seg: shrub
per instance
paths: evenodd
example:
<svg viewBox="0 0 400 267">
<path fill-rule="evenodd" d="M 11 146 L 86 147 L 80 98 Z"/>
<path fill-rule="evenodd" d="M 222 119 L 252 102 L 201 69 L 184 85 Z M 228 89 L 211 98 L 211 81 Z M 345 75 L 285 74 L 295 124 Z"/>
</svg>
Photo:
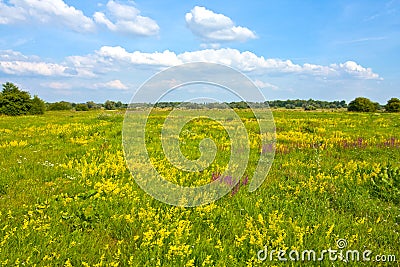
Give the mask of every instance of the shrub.
<svg viewBox="0 0 400 267">
<path fill-rule="evenodd" d="M 305 111 L 316 110 L 316 107 L 312 105 L 305 105 L 304 108 Z"/>
<path fill-rule="evenodd" d="M 29 111 L 29 114 L 35 115 L 44 114 L 46 107 L 45 102 L 36 95 L 35 95 L 33 99 L 32 98 L 32 103 L 31 107 Z"/>
<path fill-rule="evenodd" d="M 348 111 L 365 112 L 374 112 L 379 108 L 379 104 L 377 103 L 372 102 L 370 99 L 363 97 L 357 97 L 357 98 L 350 102 L 348 106 Z"/>
<path fill-rule="evenodd" d="M 291 104 L 286 104 L 285 107 L 287 109 L 294 109 L 297 107 L 295 105 Z"/>
<path fill-rule="evenodd" d="M 72 108 L 72 104 L 69 102 L 63 101 L 59 101 L 61 102 L 57 102 L 49 104 L 48 109 L 49 110 L 71 110 Z"/>
</svg>

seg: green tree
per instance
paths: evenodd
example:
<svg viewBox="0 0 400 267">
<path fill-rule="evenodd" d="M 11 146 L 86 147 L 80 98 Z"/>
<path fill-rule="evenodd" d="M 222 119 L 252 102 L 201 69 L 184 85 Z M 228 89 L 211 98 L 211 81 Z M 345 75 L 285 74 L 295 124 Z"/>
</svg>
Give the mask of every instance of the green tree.
<svg viewBox="0 0 400 267">
<path fill-rule="evenodd" d="M 27 114 L 31 108 L 32 104 L 32 100 L 29 93 L 21 90 L 15 85 L 12 83 L 8 82 L 2 85 L 3 89 L 0 95 L 0 114 L 2 114 L 14 116 Z"/>
<path fill-rule="evenodd" d="M 98 105 L 93 101 L 89 101 L 85 103 L 87 104 L 85 105 L 87 105 L 89 109 L 97 109 L 98 107 Z"/>
<path fill-rule="evenodd" d="M 115 107 L 118 109 L 123 107 L 123 103 L 120 101 L 119 101 L 115 103 Z"/>
<path fill-rule="evenodd" d="M 365 112 L 374 112 L 378 109 L 379 105 L 378 103 L 375 103 L 370 100 L 370 99 L 363 97 L 358 97 L 352 101 L 348 104 L 348 111 Z"/>
<path fill-rule="evenodd" d="M 389 112 L 400 112 L 400 99 L 396 98 L 390 98 L 392 99 L 388 100 L 387 104 L 385 106 L 385 110 Z"/>
<path fill-rule="evenodd" d="M 44 114 L 46 107 L 45 102 L 36 95 L 35 95 L 33 99 L 32 98 L 32 103 L 31 107 L 29 111 L 29 114 L 35 115 Z"/>
<path fill-rule="evenodd" d="M 107 100 L 104 104 L 104 108 L 108 110 L 112 110 L 116 109 L 116 103 L 113 101 Z"/>
<path fill-rule="evenodd" d="M 12 83 L 11 82 L 7 82 L 1 86 L 3 86 L 2 94 L 3 92 L 3 94 L 12 93 L 16 93 L 20 91 L 18 87 Z"/>
</svg>

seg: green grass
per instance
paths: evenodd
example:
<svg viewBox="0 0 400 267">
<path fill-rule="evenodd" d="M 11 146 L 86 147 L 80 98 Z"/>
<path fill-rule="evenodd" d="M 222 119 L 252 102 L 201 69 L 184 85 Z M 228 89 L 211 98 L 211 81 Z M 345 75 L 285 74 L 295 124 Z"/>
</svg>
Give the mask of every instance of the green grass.
<svg viewBox="0 0 400 267">
<path fill-rule="evenodd" d="M 397 266 L 400 258 L 400 115 L 383 113 L 309 112 L 277 110 L 273 112 L 277 131 L 277 145 L 274 163 L 263 185 L 251 194 L 247 190 L 248 185 L 241 186 L 237 193 L 229 194 L 211 204 L 194 208 L 173 207 L 155 200 L 140 189 L 126 167 L 122 149 L 122 126 L 125 113 L 100 111 L 78 112 L 48 112 L 42 116 L 0 117 L 0 266 L 64 266 L 208 266 L 323 265 L 376 265 L 378 262 L 331 262 L 326 259 L 322 262 L 300 262 L 257 261 L 257 252 L 265 246 L 270 250 L 313 249 L 318 252 L 328 248 L 336 249 L 336 241 L 343 237 L 348 243 L 346 249 L 371 250 L 373 254 L 395 255 L 398 261 L 381 265 Z M 226 133 L 215 125 L 214 131 L 206 132 L 214 122 L 203 120 L 186 125 L 180 135 L 181 140 L 187 140 L 181 147 L 183 154 L 192 159 L 200 157 L 198 145 L 202 138 L 226 139 Z M 158 141 L 162 123 L 167 115 L 166 111 L 157 111 L 151 115 L 156 119 L 147 126 L 154 134 L 147 136 L 147 143 L 153 162 L 171 180 L 185 176 L 166 162 Z M 203 183 L 211 180 L 210 173 L 222 171 L 229 153 L 229 145 L 220 145 L 217 158 L 209 170 L 198 177 Z M 250 113 L 243 110 L 240 114 L 250 132 L 258 132 Z M 257 136 L 253 136 L 252 157 L 246 173 L 251 176 L 257 156 Z M 195 184 L 196 175 L 176 182 Z M 144 116 L 145 112 L 137 111 L 137 117 Z"/>
</svg>

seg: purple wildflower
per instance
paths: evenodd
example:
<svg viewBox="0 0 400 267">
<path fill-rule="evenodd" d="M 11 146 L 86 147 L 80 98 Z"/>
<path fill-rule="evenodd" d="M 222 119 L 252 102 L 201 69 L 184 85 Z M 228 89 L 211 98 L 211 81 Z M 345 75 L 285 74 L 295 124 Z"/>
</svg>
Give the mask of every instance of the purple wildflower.
<svg viewBox="0 0 400 267">
<path fill-rule="evenodd" d="M 240 183 L 237 183 L 234 188 L 233 188 L 231 192 L 231 196 L 235 195 L 239 190 L 240 186 Z"/>
<path fill-rule="evenodd" d="M 232 176 L 225 176 L 224 179 L 224 181 L 227 185 L 232 186 L 233 185 L 233 181 Z"/>
<path fill-rule="evenodd" d="M 248 184 L 249 180 L 247 175 L 243 180 L 242 182 L 242 186 L 243 184 L 244 186 Z"/>
</svg>

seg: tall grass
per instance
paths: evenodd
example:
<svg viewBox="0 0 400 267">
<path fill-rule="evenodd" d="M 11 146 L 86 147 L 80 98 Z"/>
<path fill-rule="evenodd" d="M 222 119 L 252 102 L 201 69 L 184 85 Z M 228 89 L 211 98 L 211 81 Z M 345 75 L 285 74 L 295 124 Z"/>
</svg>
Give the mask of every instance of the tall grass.
<svg viewBox="0 0 400 267">
<path fill-rule="evenodd" d="M 253 193 L 247 192 L 247 183 L 242 183 L 239 189 L 211 204 L 194 208 L 173 207 L 155 200 L 140 189 L 127 169 L 121 143 L 123 113 L 99 111 L 84 112 L 48 112 L 42 116 L 0 117 L 0 266 L 161 266 L 213 266 L 314 265 L 333 266 L 327 258 L 321 262 L 300 261 L 296 262 L 260 261 L 256 254 L 262 249 L 275 250 L 336 249 L 338 239 L 347 239 L 347 248 L 362 251 L 371 250 L 373 254 L 396 255 L 400 260 L 400 205 L 400 116 L 396 114 L 367 114 L 340 112 L 318 112 L 274 111 L 277 136 L 276 154 L 273 165 L 263 185 Z M 195 135 L 181 149 L 186 156 L 194 158 L 199 156 L 194 146 L 198 145 L 198 137 L 204 133 L 198 123 L 187 127 L 181 138 L 190 133 Z M 155 159 L 162 153 L 155 139 L 147 143 Z M 162 111 L 156 111 L 161 121 L 167 114 Z M 207 128 L 211 122 L 204 121 L 202 125 Z M 212 180 L 212 172 L 203 177 Z M 154 133 L 158 131 L 157 124 L 153 124 Z M 138 110 L 138 116 L 145 115 Z M 396 265 L 398 261 L 387 265 Z"/>
</svg>

